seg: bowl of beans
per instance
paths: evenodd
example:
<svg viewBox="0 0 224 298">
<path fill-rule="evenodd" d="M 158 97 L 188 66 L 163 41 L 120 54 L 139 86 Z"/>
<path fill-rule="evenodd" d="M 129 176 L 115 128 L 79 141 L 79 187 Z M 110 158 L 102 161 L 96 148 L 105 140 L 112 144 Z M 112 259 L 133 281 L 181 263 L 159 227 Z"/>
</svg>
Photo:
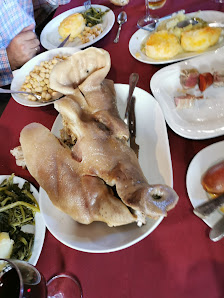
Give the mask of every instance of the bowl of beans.
<svg viewBox="0 0 224 298">
<path fill-rule="evenodd" d="M 50 88 L 49 79 L 51 71 L 56 64 L 66 59 L 74 53 L 81 49 L 67 47 L 50 50 L 42 53 L 36 56 L 30 60 L 19 69 L 15 71 L 13 81 L 12 79 L 11 88 L 13 90 L 30 92 L 41 96 L 41 101 L 38 101 L 37 97 L 32 95 L 20 94 L 11 94 L 15 101 L 22 105 L 32 107 L 38 107 L 46 105 L 52 104 L 54 99 L 61 97 L 63 95 Z"/>
</svg>

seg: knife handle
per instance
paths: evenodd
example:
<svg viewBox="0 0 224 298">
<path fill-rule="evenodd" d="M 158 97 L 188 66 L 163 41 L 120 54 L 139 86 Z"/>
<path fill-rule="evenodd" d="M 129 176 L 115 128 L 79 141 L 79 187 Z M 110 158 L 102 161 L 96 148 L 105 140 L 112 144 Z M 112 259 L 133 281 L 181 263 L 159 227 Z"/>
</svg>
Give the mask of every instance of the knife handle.
<svg viewBox="0 0 224 298">
<path fill-rule="evenodd" d="M 219 196 L 213 199 L 212 199 L 205 203 L 195 208 L 193 211 L 198 217 L 203 218 L 204 218 L 212 213 L 217 209 L 220 207 L 224 204 L 224 194 L 223 194 Z"/>
<path fill-rule="evenodd" d="M 127 107 L 126 105 L 125 115 L 124 117 L 127 121 L 128 117 L 128 114 L 130 110 L 130 102 L 135 88 L 139 79 L 139 77 L 138 73 L 132 73 L 129 78 L 129 92 L 127 100 Z"/>
</svg>

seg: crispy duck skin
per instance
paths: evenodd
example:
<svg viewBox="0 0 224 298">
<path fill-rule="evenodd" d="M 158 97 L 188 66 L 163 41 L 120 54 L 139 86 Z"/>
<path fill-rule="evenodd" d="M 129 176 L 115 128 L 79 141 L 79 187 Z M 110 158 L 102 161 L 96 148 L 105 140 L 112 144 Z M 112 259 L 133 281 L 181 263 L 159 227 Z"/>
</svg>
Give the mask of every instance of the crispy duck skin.
<svg viewBox="0 0 224 298">
<path fill-rule="evenodd" d="M 32 123 L 23 128 L 20 135 L 20 141 L 25 161 L 28 169 L 32 176 L 36 179 L 39 184 L 47 193 L 50 199 L 55 206 L 72 217 L 75 220 L 83 224 L 89 224 L 94 221 L 100 221 L 105 222 L 110 226 L 118 226 L 137 221 L 137 217 L 131 213 L 127 207 L 118 199 L 102 180 L 97 177 L 90 176 L 84 173 L 81 164 L 73 158 L 71 150 L 63 146 L 59 141 L 47 128 L 40 124 L 36 123 Z"/>
<path fill-rule="evenodd" d="M 98 177 L 105 181 L 105 183 L 111 186 L 116 186 L 116 190 L 120 198 L 127 206 L 152 218 L 156 218 L 167 215 L 167 211 L 173 208 L 176 204 L 178 200 L 178 196 L 172 188 L 164 185 L 149 185 L 141 169 L 137 158 L 134 152 L 128 145 L 126 141 L 119 139 L 108 131 L 103 129 L 94 119 L 87 119 L 84 115 L 85 113 L 76 102 L 74 97 L 67 96 L 59 101 L 55 102 L 55 107 L 62 116 L 67 126 L 77 137 L 77 141 L 72 150 L 74 158 L 80 161 L 84 173 L 88 175 Z"/>
</svg>

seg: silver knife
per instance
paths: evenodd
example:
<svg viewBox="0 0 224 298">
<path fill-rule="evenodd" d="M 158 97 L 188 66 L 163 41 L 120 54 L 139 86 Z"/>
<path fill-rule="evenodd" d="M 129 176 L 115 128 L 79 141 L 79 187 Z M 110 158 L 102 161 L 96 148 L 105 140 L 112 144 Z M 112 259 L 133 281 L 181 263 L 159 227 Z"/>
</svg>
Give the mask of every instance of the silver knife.
<svg viewBox="0 0 224 298">
<path fill-rule="evenodd" d="M 132 95 L 130 102 L 130 106 L 128 116 L 128 124 L 130 135 L 130 146 L 133 150 L 138 158 L 139 152 L 139 146 L 136 142 L 136 125 L 135 108 L 135 104 L 136 98 L 133 96 Z"/>
<path fill-rule="evenodd" d="M 182 10 L 175 12 L 160 18 L 161 19 L 158 19 L 157 23 L 158 23 L 164 20 L 168 19 L 177 14 L 181 13 L 185 14 L 185 10 L 183 8 Z"/>
<path fill-rule="evenodd" d="M 139 77 L 138 73 L 132 73 L 129 78 L 129 91 L 127 101 L 126 109 L 125 112 L 124 121 L 128 126 L 128 115 L 130 108 L 130 102 L 135 88 L 139 79 Z"/>
<path fill-rule="evenodd" d="M 71 34 L 69 34 L 59 45 L 57 48 L 59 48 L 63 47 L 68 40 Z"/>
<path fill-rule="evenodd" d="M 222 219 L 218 221 L 210 231 L 209 236 L 211 240 L 215 242 L 218 241 L 224 237 L 224 216 Z"/>
<path fill-rule="evenodd" d="M 197 216 L 203 219 L 207 216 L 214 212 L 217 209 L 221 207 L 224 203 L 224 194 L 221 195 L 215 198 L 208 201 L 209 202 L 204 203 L 201 205 L 195 208 L 193 211 Z"/>
<path fill-rule="evenodd" d="M 133 95 L 133 93 L 139 79 L 139 77 L 138 73 L 132 73 L 129 78 L 129 91 L 128 95 L 126 108 L 125 112 L 124 121 L 128 126 L 130 135 L 130 146 L 134 151 L 138 158 L 139 147 L 138 144 L 137 145 L 135 141 L 136 135 L 136 127 L 135 108 L 135 98 Z"/>
<path fill-rule="evenodd" d="M 159 25 L 159 23 L 165 20 L 170 18 L 176 14 L 182 13 L 185 14 L 185 10 L 183 8 L 182 10 L 175 12 L 160 18 L 156 21 L 156 23 L 149 25 L 148 25 L 144 27 L 140 27 L 140 29 L 143 29 L 149 31 L 154 31 L 157 26 Z"/>
</svg>

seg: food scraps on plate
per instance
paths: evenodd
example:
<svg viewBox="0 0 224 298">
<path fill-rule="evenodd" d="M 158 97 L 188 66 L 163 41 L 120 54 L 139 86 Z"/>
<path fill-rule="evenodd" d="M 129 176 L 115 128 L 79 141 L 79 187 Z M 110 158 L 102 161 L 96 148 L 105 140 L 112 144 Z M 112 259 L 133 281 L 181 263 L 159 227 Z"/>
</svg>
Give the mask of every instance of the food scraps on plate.
<svg viewBox="0 0 224 298">
<path fill-rule="evenodd" d="M 70 35 L 69 40 L 71 43 L 75 38 L 79 38 L 83 44 L 91 41 L 97 37 L 103 30 L 102 24 L 103 20 L 103 16 L 110 10 L 103 11 L 99 8 L 90 7 L 89 9 L 81 13 L 76 13 L 69 16 L 64 19 L 60 24 L 58 30 L 59 34 L 61 37 L 61 41 L 65 39 L 68 35 Z"/>
<path fill-rule="evenodd" d="M 211 86 L 218 87 L 224 87 L 224 71 L 214 71 L 213 73 L 207 72 L 201 73 L 195 68 L 192 68 L 188 69 L 182 69 L 180 73 L 180 83 L 183 89 L 184 93 L 184 94 L 179 95 L 174 97 L 175 104 L 177 108 L 188 108 L 194 106 L 195 99 L 196 100 L 200 100 L 204 98 L 203 92 L 208 88 Z M 198 96 L 189 93 L 189 90 L 194 89 L 197 85 L 201 93 L 202 94 Z M 188 92 L 186 94 L 185 91 L 186 91 Z"/>
</svg>

